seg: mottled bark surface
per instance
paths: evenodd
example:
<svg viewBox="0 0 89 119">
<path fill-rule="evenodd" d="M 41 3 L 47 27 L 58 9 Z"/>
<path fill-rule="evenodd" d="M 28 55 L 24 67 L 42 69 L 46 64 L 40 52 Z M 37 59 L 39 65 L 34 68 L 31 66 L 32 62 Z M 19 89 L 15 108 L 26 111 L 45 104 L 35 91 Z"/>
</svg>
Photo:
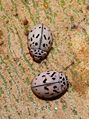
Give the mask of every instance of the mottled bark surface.
<svg viewBox="0 0 89 119">
<path fill-rule="evenodd" d="M 0 3 L 0 119 L 89 119 L 89 5 L 88 0 L 84 1 L 85 0 L 1 0 Z M 68 77 L 70 84 L 68 92 L 63 96 L 59 99 L 52 101 L 44 101 L 39 99 L 32 93 L 31 88 L 31 82 L 34 77 L 41 72 L 48 70 L 52 70 L 61 71 L 65 72 Z M 33 61 L 29 53 L 27 46 L 27 38 L 26 34 L 32 27 L 39 23 L 43 23 L 48 26 L 51 30 L 53 34 L 54 41 L 53 43 L 53 47 L 49 54 L 47 58 L 39 64 Z M 64 69 L 74 61 L 74 64 L 70 66 L 66 71 Z"/>
</svg>

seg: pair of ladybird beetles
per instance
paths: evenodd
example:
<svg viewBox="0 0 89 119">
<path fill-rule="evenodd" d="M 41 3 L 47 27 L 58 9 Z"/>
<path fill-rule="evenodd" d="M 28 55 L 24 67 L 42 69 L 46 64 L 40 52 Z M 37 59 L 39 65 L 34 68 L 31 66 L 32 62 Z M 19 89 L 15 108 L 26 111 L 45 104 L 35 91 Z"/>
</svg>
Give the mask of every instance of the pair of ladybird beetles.
<svg viewBox="0 0 89 119">
<path fill-rule="evenodd" d="M 68 88 L 68 82 L 67 78 L 62 72 L 52 71 L 48 71 L 44 72 L 37 76 L 32 82 L 31 88 L 34 94 L 38 97 L 42 99 L 46 99 L 51 100 L 49 99 L 54 99 L 61 96 L 61 95 L 65 93 Z M 39 62 L 40 62 L 47 57 L 48 54 L 51 48 L 52 48 L 53 40 L 52 34 L 48 27 L 43 24 L 40 24 L 36 26 L 29 32 L 28 37 L 28 45 L 29 51 L 34 61 Z"/>
</svg>

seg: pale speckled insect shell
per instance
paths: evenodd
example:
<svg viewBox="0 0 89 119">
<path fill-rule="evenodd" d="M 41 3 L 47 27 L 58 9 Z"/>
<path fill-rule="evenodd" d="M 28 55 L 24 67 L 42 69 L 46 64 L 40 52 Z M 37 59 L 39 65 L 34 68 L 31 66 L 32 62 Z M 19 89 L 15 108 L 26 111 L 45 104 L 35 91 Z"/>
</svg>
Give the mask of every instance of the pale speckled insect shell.
<svg viewBox="0 0 89 119">
<path fill-rule="evenodd" d="M 40 49 L 44 51 L 48 51 L 49 50 L 51 46 L 53 41 L 52 34 L 48 27 L 42 24 L 39 24 L 35 26 L 31 31 L 30 33 L 29 31 L 28 40 L 28 47 L 31 49 L 39 49 L 40 41 L 41 37 L 42 38 L 42 42 L 40 48 Z M 43 44 L 46 44 L 48 44 L 44 46 L 46 47 L 43 47 Z M 38 44 L 36 47 L 35 43 L 39 43 Z M 38 34 L 40 35 L 38 36 L 40 37 L 36 38 Z M 42 25 L 43 27 L 43 32 L 42 29 Z M 32 42 L 31 39 L 31 38 L 33 38 Z M 47 38 L 51 37 L 50 38 L 50 39 Z M 34 43 L 34 44 L 31 43 L 35 42 Z M 34 33 L 34 38 L 33 36 Z M 46 39 L 44 38 L 46 37 Z M 49 42 L 50 40 L 50 44 Z M 45 37 L 44 36 L 45 34 Z"/>
<path fill-rule="evenodd" d="M 43 51 L 45 53 L 42 53 L 43 57 L 45 56 L 43 55 L 47 55 L 49 51 L 52 46 L 53 41 L 52 34 L 48 27 L 42 24 L 39 24 L 37 25 L 29 32 L 28 37 L 28 47 L 31 52 L 31 53 L 34 58 L 35 53 L 33 52 L 38 49 L 38 51 L 40 50 L 39 49 Z M 39 57 L 39 52 L 38 54 Z M 36 55 L 37 57 L 37 54 Z"/>
<path fill-rule="evenodd" d="M 32 89 L 33 93 L 34 93 L 40 98 L 50 99 L 62 94 L 66 89 L 67 91 L 68 85 L 68 81 L 66 76 L 62 73 L 57 72 L 55 71 L 50 71 L 48 72 L 44 72 L 42 73 L 38 76 L 32 81 Z M 47 83 L 43 83 L 45 79 L 47 79 L 46 82 Z M 48 84 L 50 85 L 45 85 Z M 55 74 L 53 73 L 55 72 Z"/>
</svg>

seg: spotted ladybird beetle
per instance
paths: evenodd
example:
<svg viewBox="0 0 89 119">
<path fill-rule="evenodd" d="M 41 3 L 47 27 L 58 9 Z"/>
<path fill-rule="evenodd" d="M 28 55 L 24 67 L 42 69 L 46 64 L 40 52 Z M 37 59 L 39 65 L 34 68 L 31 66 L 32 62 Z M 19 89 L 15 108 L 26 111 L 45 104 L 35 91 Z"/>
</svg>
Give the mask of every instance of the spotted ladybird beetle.
<svg viewBox="0 0 89 119">
<path fill-rule="evenodd" d="M 57 98 L 58 97 L 59 97 L 67 91 L 69 84 L 68 85 L 68 80 L 65 74 L 61 72 L 53 71 L 48 71 L 44 72 L 37 76 L 32 82 L 31 88 L 33 92 L 37 97 L 48 100 Z"/>
<path fill-rule="evenodd" d="M 49 52 L 52 46 L 53 42 L 52 34 L 48 27 L 43 24 L 39 24 L 35 26 L 28 34 L 28 40 L 27 44 L 28 42 L 28 46 L 31 56 L 34 58 L 32 59 L 38 62 L 43 61 L 41 60 L 45 59 Z"/>
</svg>

